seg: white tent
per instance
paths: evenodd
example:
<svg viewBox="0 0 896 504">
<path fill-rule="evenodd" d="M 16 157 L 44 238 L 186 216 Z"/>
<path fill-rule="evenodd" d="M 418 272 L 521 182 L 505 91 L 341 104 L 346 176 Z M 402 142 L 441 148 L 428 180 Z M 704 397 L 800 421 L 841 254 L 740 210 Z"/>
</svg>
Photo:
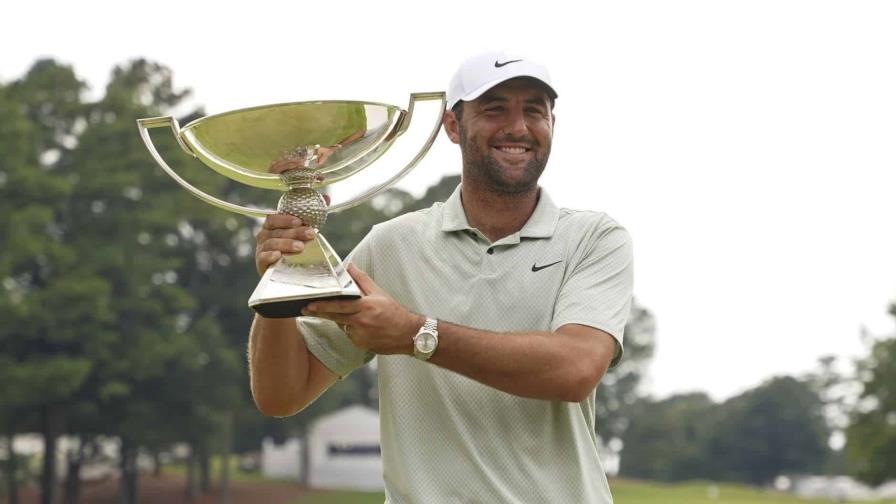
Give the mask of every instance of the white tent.
<svg viewBox="0 0 896 504">
<path fill-rule="evenodd" d="M 384 488 L 382 473 L 382 461 L 380 452 L 379 421 L 378 411 L 358 405 L 344 408 L 317 420 L 313 425 L 309 433 L 310 457 L 310 466 L 309 483 L 312 488 L 380 490 Z"/>
<path fill-rule="evenodd" d="M 265 478 L 278 479 L 298 479 L 300 475 L 300 465 L 301 451 L 300 440 L 296 438 L 287 439 L 285 443 L 279 445 L 274 442 L 272 438 L 267 437 L 262 441 L 261 472 Z"/>
</svg>

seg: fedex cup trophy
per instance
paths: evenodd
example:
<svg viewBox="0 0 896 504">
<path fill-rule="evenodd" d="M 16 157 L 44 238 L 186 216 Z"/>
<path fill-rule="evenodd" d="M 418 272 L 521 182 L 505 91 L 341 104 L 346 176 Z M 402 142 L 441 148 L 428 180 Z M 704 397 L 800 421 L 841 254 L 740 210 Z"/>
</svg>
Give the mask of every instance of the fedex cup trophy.
<svg viewBox="0 0 896 504">
<path fill-rule="evenodd" d="M 329 212 L 336 212 L 358 205 L 390 187 L 415 167 L 431 147 L 438 133 L 446 100 L 443 92 L 411 94 L 408 110 L 387 104 L 353 101 L 328 101 L 285 103 L 237 110 L 200 118 L 182 128 L 172 116 L 141 119 L 137 121 L 141 137 L 158 165 L 177 182 L 195 196 L 217 207 L 244 215 L 261 218 L 274 213 L 284 213 L 296 216 L 315 229 L 322 227 Z M 302 307 L 313 300 L 360 297 L 361 293 L 332 248 L 320 233 L 307 244 L 302 254 L 284 256 L 265 272 L 248 302 L 249 306 L 265 317 L 293 317 L 299 315 Z M 189 183 L 168 165 L 152 143 L 148 129 L 170 127 L 181 149 L 219 173 L 241 183 L 254 187 L 283 191 L 276 210 L 252 208 L 231 203 L 208 194 Z M 341 203 L 328 207 L 319 190 L 355 174 L 381 157 L 410 127 L 416 103 L 428 100 L 441 100 L 434 126 L 416 155 L 403 167 L 372 187 Z"/>
</svg>

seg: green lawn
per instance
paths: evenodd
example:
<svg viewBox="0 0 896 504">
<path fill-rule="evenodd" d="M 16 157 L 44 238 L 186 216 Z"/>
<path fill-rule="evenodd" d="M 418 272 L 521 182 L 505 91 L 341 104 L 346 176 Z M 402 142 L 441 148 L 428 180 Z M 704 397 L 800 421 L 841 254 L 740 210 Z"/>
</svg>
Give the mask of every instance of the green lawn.
<svg viewBox="0 0 896 504">
<path fill-rule="evenodd" d="M 262 477 L 259 470 L 248 472 L 239 469 L 237 457 L 231 457 L 230 462 L 230 469 L 231 477 L 233 481 L 261 482 L 267 482 L 280 481 Z M 181 463 L 164 465 L 162 471 L 167 474 L 173 474 L 186 477 L 187 471 L 186 465 Z M 212 457 L 210 461 L 209 473 L 214 481 L 218 481 L 220 474 L 220 457 Z M 285 483 L 295 483 L 291 480 L 286 480 Z"/>
<path fill-rule="evenodd" d="M 671 485 L 617 480 L 611 480 L 611 487 L 616 504 L 776 504 L 830 503 L 830 500 L 806 500 L 787 495 L 733 485 L 719 485 L 712 483 L 692 483 Z M 301 499 L 293 504 L 383 504 L 383 493 L 327 492 Z M 888 500 L 878 504 L 896 504 L 896 501 Z"/>
<path fill-rule="evenodd" d="M 729 504 L 767 504 L 830 503 L 830 500 L 809 499 L 801 499 L 790 495 L 756 489 L 742 486 L 719 484 L 708 482 L 695 482 L 683 484 L 668 485 L 652 483 L 612 480 L 611 487 L 616 504 Z M 896 501 L 880 501 L 880 504 L 896 504 Z"/>
</svg>

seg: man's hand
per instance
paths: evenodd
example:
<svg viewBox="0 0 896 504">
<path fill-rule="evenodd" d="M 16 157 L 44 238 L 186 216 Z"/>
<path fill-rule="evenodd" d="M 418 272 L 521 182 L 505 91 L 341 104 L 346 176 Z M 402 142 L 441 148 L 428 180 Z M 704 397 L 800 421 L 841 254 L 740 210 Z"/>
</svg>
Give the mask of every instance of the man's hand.
<svg viewBox="0 0 896 504">
<path fill-rule="evenodd" d="M 363 293 L 361 299 L 353 300 L 320 301 L 309 304 L 303 311 L 304 315 L 324 318 L 335 322 L 341 326 L 355 346 L 376 354 L 413 354 L 412 339 L 425 321 L 425 317 L 408 311 L 382 289 L 365 273 L 350 263 L 347 269 Z"/>
<path fill-rule="evenodd" d="M 261 230 L 256 235 L 257 244 L 255 257 L 256 267 L 259 275 L 263 274 L 267 268 L 276 262 L 284 255 L 301 253 L 305 247 L 305 242 L 313 240 L 317 233 L 315 229 L 304 224 L 301 219 L 288 214 L 274 214 L 268 216 L 263 223 Z"/>
</svg>

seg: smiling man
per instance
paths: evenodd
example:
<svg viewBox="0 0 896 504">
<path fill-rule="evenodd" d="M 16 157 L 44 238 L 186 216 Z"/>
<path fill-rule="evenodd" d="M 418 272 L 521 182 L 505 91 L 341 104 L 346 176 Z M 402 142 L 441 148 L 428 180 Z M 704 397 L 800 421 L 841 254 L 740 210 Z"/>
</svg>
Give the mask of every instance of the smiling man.
<svg viewBox="0 0 896 504">
<path fill-rule="evenodd" d="M 450 140 L 462 147 L 462 183 L 447 201 L 376 226 L 350 256 L 349 270 L 365 295 L 359 300 L 314 302 L 297 321 L 256 317 L 250 336 L 249 350 L 252 392 L 258 407 L 268 415 L 285 416 L 301 410 L 338 380 L 378 355 L 382 455 L 387 503 L 612 503 L 608 485 L 599 459 L 594 428 L 596 388 L 607 369 L 621 358 L 623 330 L 630 309 L 632 286 L 632 252 L 628 233 L 604 213 L 558 208 L 538 183 L 550 154 L 555 118 L 552 109 L 557 96 L 544 67 L 524 57 L 491 53 L 464 61 L 451 81 L 443 125 Z M 270 215 L 258 235 L 257 267 L 260 273 L 285 253 L 297 253 L 315 233 L 292 216 Z"/>
</svg>

